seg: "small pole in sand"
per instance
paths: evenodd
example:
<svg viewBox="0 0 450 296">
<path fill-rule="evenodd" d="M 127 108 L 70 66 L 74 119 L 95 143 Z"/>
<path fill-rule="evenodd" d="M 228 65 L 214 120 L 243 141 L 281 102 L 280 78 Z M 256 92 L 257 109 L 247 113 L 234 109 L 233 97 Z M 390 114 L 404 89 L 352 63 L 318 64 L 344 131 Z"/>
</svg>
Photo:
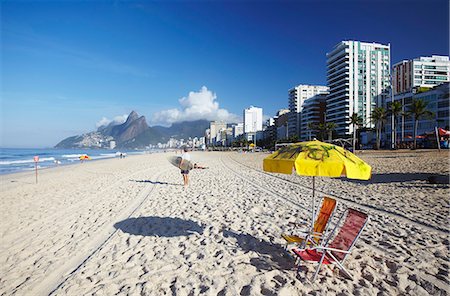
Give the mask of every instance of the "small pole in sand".
<svg viewBox="0 0 450 296">
<path fill-rule="evenodd" d="M 439 127 L 435 126 L 435 132 L 437 144 L 438 149 L 439 153 L 441 151 L 440 144 L 439 135 L 438 128 Z"/>
<path fill-rule="evenodd" d="M 36 184 L 38 183 L 38 170 L 37 165 L 39 160 L 39 156 L 34 156 L 35 168 Z"/>
</svg>

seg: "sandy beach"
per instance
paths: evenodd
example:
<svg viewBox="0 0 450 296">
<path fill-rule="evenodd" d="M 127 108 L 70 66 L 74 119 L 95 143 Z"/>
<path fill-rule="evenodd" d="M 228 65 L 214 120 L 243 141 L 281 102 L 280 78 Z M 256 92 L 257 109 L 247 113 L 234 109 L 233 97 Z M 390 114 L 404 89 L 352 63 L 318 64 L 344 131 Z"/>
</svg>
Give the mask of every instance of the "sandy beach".
<svg viewBox="0 0 450 296">
<path fill-rule="evenodd" d="M 0 207 L 1 224 L 0 265 L 0 295 L 289 295 L 449 295 L 449 206 L 450 188 L 448 184 L 429 184 L 429 176 L 449 176 L 449 151 L 395 151 L 365 151 L 357 155 L 373 166 L 373 178 L 367 182 L 344 179 L 316 178 L 317 196 L 332 196 L 339 201 L 338 214 L 350 207 L 369 213 L 372 219 L 345 264 L 354 279 L 348 279 L 337 269 L 323 267 L 317 281 L 311 284 L 306 278 L 312 276 L 316 266 L 310 263 L 297 279 L 294 260 L 284 252 L 281 233 L 290 230 L 289 222 L 310 217 L 312 179 L 295 175 L 268 174 L 262 171 L 263 153 L 211 152 L 192 152 L 192 159 L 210 169 L 191 171 L 191 185 L 184 191 L 180 172 L 166 160 L 173 153 L 160 153 L 97 161 L 43 170 L 39 173 L 39 183 L 35 184 L 34 173 L 30 172 L 1 176 Z"/>
</svg>

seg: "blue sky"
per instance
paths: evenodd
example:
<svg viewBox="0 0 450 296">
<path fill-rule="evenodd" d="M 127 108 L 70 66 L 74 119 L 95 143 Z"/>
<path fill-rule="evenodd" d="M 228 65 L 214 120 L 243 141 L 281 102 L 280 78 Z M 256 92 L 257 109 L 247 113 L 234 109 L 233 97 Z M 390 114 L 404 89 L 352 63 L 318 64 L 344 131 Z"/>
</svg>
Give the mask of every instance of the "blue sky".
<svg viewBox="0 0 450 296">
<path fill-rule="evenodd" d="M 242 110 L 251 105 L 262 107 L 265 115 L 273 116 L 278 109 L 287 107 L 287 90 L 298 84 L 326 84 L 326 53 L 341 40 L 356 40 L 391 44 L 392 62 L 427 55 L 448 55 L 449 31 L 448 1 L 315 1 L 304 1 L 113 1 L 1 1 L 1 147 L 50 147 L 66 137 L 94 130 L 99 123 L 121 118 L 133 110 L 146 117 L 149 124 L 169 124 L 174 121 L 203 117 L 207 119 L 222 118 L 234 119 L 242 115 Z"/>
</svg>

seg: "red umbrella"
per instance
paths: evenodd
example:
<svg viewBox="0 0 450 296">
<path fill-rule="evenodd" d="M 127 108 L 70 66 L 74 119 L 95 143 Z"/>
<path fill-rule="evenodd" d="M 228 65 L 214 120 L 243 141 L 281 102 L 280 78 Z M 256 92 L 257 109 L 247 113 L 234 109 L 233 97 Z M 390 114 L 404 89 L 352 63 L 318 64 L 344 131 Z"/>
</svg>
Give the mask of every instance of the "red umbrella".
<svg viewBox="0 0 450 296">
<path fill-rule="evenodd" d="M 450 131 L 445 130 L 441 128 L 438 128 L 439 136 L 450 136 Z"/>
</svg>

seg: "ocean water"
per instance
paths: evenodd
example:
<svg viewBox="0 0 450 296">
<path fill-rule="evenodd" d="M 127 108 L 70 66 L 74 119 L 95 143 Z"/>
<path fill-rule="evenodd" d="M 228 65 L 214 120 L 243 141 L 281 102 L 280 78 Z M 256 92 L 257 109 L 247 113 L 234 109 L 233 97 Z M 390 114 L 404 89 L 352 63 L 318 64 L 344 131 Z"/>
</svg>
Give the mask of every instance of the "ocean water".
<svg viewBox="0 0 450 296">
<path fill-rule="evenodd" d="M 144 151 L 134 150 L 130 151 L 126 150 L 114 150 L 74 149 L 44 149 L 22 148 L 0 148 L 0 174 L 6 174 L 34 170 L 35 168 L 34 156 L 39 156 L 38 168 L 46 168 L 64 165 L 74 164 L 80 162 L 79 157 L 86 154 L 92 159 L 88 161 L 93 161 L 101 159 L 119 157 L 120 152 L 125 153 L 128 155 L 148 153 L 152 151 Z"/>
</svg>

